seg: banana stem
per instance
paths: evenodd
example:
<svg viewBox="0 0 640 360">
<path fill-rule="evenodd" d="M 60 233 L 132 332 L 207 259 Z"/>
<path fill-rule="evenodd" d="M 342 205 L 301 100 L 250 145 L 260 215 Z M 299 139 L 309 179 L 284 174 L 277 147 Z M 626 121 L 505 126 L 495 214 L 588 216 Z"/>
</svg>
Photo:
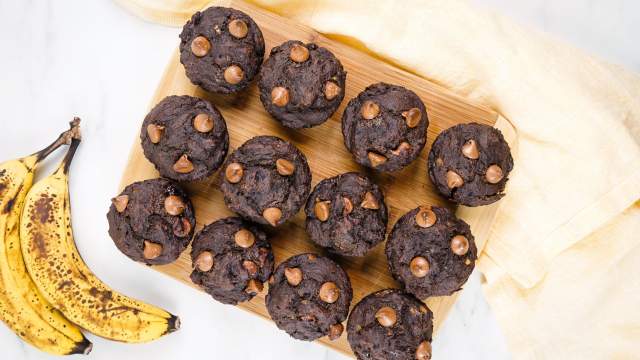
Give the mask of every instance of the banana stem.
<svg viewBox="0 0 640 360">
<path fill-rule="evenodd" d="M 61 164 L 63 168 L 63 172 L 65 175 L 68 174 L 69 168 L 73 159 L 77 149 L 80 144 L 81 140 L 79 136 L 78 137 L 74 137 L 72 138 L 70 147 L 66 155 Z"/>
<path fill-rule="evenodd" d="M 60 147 L 64 145 L 69 145 L 75 137 L 80 137 L 79 133 L 79 129 L 80 119 L 76 117 L 70 123 L 70 129 L 62 133 L 55 141 L 45 148 L 35 153 L 38 162 L 45 158 Z"/>
</svg>

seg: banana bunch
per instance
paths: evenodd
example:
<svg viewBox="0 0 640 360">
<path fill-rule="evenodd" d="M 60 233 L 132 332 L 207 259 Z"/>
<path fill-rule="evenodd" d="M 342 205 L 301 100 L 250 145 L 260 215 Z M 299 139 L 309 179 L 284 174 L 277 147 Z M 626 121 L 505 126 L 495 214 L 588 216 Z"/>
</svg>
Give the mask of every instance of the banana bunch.
<svg viewBox="0 0 640 360">
<path fill-rule="evenodd" d="M 71 129 L 64 133 L 51 145 L 39 152 L 21 159 L 0 163 L 0 318 L 23 340 L 44 351 L 55 355 L 88 354 L 93 346 L 81 333 L 82 328 L 99 336 L 119 341 L 132 343 L 147 342 L 178 329 L 180 325 L 179 318 L 159 308 L 128 297 L 109 288 L 92 273 L 82 259 L 75 246 L 71 224 L 68 178 L 69 167 L 80 142 L 79 119 L 75 119 L 71 124 Z M 54 173 L 32 186 L 35 172 L 39 163 L 56 149 L 65 144 L 71 145 L 67 155 Z"/>
<path fill-rule="evenodd" d="M 61 146 L 71 142 L 73 130 L 78 124 L 74 123 L 71 130 L 64 133 L 53 143 L 41 151 L 21 159 L 13 160 L 0 164 L 0 318 L 23 340 L 44 351 L 57 355 L 82 353 L 86 354 L 91 351 L 92 344 L 84 337 L 79 328 L 70 322 L 41 295 L 28 273 L 23 260 L 19 235 L 20 219 L 25 198 L 33 182 L 35 170 L 39 163 L 51 153 Z"/>
</svg>

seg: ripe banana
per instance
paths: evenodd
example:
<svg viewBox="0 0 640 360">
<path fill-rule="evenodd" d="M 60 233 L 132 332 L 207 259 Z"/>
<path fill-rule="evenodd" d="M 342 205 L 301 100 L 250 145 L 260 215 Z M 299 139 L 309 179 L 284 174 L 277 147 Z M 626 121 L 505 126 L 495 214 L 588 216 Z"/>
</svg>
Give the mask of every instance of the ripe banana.
<svg viewBox="0 0 640 360">
<path fill-rule="evenodd" d="M 42 296 L 29 276 L 22 258 L 19 235 L 19 222 L 25 197 L 33 182 L 34 173 L 38 163 L 59 147 L 70 142 L 78 122 L 73 121 L 71 130 L 64 133 L 51 145 L 39 152 L 21 159 L 8 161 L 0 165 L 0 318 L 22 339 L 36 347 L 51 354 L 60 355 L 81 353 L 88 354 L 91 350 L 92 345 L 82 334 L 78 327 L 71 323 Z"/>
<path fill-rule="evenodd" d="M 179 328 L 179 319 L 165 311 L 122 295 L 111 289 L 94 276 L 82 260 L 75 245 L 71 226 L 68 181 L 68 169 L 80 141 L 78 136 L 72 140 L 70 150 L 58 169 L 50 176 L 35 184 L 27 196 L 20 226 L 20 235 L 23 255 L 29 273 L 43 295 L 70 320 L 85 329 L 99 336 L 119 341 L 134 343 L 151 341 Z"/>
</svg>

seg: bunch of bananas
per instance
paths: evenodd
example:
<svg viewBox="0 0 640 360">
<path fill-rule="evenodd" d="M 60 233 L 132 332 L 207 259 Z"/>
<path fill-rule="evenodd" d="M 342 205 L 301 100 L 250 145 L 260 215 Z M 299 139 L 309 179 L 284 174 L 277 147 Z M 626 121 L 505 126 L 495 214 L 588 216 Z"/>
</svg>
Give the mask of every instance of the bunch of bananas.
<svg viewBox="0 0 640 360">
<path fill-rule="evenodd" d="M 130 343 L 148 342 L 178 329 L 181 323 L 177 317 L 159 308 L 128 297 L 111 289 L 94 275 L 83 261 L 75 245 L 71 224 L 68 179 L 69 167 L 80 142 L 79 118 L 71 122 L 71 128 L 60 135 L 56 141 L 44 149 L 32 155 L 0 164 L 0 318 L 23 340 L 44 351 L 55 355 L 88 354 L 92 348 L 91 342 L 85 338 L 80 328 L 105 338 Z M 44 158 L 63 145 L 70 145 L 67 155 L 54 173 L 33 185 L 36 168 Z"/>
</svg>

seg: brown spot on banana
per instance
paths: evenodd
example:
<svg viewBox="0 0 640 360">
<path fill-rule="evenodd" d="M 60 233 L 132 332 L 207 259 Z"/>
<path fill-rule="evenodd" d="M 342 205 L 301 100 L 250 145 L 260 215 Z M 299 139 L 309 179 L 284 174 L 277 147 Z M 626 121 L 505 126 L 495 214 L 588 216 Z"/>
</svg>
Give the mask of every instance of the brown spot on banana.
<svg viewBox="0 0 640 360">
<path fill-rule="evenodd" d="M 44 236 L 40 233 L 36 233 L 33 235 L 32 250 L 35 254 L 36 253 L 39 258 L 46 258 L 48 254 L 47 255 L 46 242 Z"/>
<path fill-rule="evenodd" d="M 52 220 L 51 213 L 52 208 L 51 204 L 53 200 L 51 197 L 47 197 L 44 195 L 34 203 L 34 207 L 35 205 L 35 210 L 31 219 L 33 221 L 39 220 L 43 224 L 47 222 Z"/>
</svg>

